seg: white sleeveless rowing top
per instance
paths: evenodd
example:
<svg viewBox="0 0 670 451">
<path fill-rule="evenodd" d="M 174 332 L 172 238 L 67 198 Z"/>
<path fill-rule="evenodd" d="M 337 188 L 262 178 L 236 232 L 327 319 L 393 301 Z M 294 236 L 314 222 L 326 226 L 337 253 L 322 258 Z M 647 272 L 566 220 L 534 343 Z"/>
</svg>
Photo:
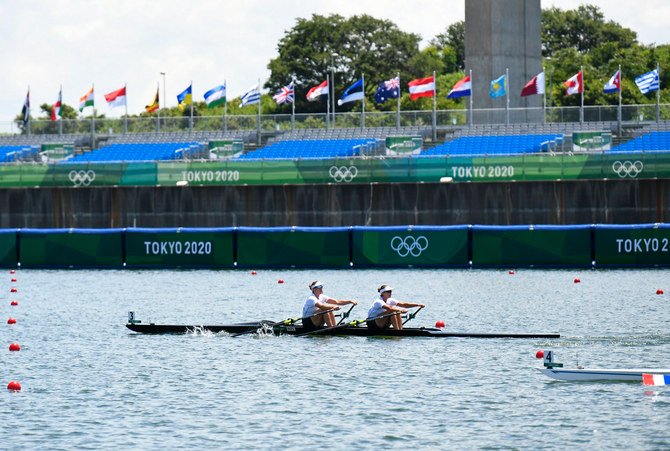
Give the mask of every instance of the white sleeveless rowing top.
<svg viewBox="0 0 670 451">
<path fill-rule="evenodd" d="M 308 298 L 305 303 L 303 308 L 302 317 L 304 318 L 312 316 L 319 312 L 316 306 L 317 302 L 326 304 L 329 297 L 322 293 L 318 299 L 313 295 Z"/>
<path fill-rule="evenodd" d="M 387 313 L 386 312 L 383 307 L 384 305 L 393 306 L 397 305 L 398 301 L 393 298 L 389 298 L 386 302 L 380 297 L 373 301 L 372 305 L 368 312 L 367 318 L 370 319 L 378 317 L 383 315 Z"/>
</svg>

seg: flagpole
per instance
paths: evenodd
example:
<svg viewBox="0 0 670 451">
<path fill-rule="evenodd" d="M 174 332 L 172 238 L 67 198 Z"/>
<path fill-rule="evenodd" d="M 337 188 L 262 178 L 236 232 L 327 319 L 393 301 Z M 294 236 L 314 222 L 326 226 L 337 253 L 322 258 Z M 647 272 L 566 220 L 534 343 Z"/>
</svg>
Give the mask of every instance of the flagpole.
<svg viewBox="0 0 670 451">
<path fill-rule="evenodd" d="M 363 94 L 362 103 L 361 124 L 361 130 L 365 129 L 365 83 L 364 72 L 362 75 L 362 90 Z"/>
<path fill-rule="evenodd" d="M 125 97 L 124 101 L 125 107 L 124 126 L 124 134 L 127 134 L 128 128 L 128 118 L 127 99 L 127 83 L 128 82 L 124 83 L 124 89 Z"/>
<path fill-rule="evenodd" d="M 59 135 L 63 135 L 63 129 L 62 122 L 63 124 L 62 113 L 63 106 L 62 95 L 62 85 L 61 83 L 59 93 L 61 106 L 60 107 L 59 113 L 58 115 L 60 116 L 58 129 L 59 131 Z"/>
<path fill-rule="evenodd" d="M 328 92 L 327 104 L 326 125 L 326 129 L 327 131 L 330 127 L 330 89 L 331 85 L 330 76 L 331 75 L 327 74 L 327 78 Z"/>
<path fill-rule="evenodd" d="M 470 106 L 470 124 L 468 125 L 472 126 L 473 124 L 473 97 L 474 91 L 473 86 L 472 69 L 470 69 L 469 72 L 470 81 L 471 85 Z"/>
<path fill-rule="evenodd" d="M 657 99 L 656 118 L 656 123 L 660 122 L 660 63 L 657 62 L 657 74 L 659 82 L 659 86 L 657 90 Z"/>
<path fill-rule="evenodd" d="M 224 133 L 227 133 L 227 80 L 224 80 L 224 93 L 225 97 L 224 106 L 224 112 L 223 121 L 224 129 Z"/>
<path fill-rule="evenodd" d="M 335 93 L 334 70 L 334 62 L 332 66 L 331 64 L 331 71 L 332 93 L 332 97 L 329 99 L 332 103 L 332 128 L 335 129 L 336 127 L 336 112 Z M 329 85 L 329 97 L 330 95 L 330 89 L 331 87 L 329 83 Z"/>
<path fill-rule="evenodd" d="M 506 106 L 506 123 L 508 126 L 510 122 L 509 111 L 510 102 L 509 97 L 509 68 L 506 68 L 505 86 Z"/>
<path fill-rule="evenodd" d="M 619 82 L 618 109 L 617 113 L 618 129 L 618 135 L 621 136 L 622 130 L 622 84 L 623 78 L 621 70 L 621 65 L 619 65 Z"/>
<path fill-rule="evenodd" d="M 293 76 L 291 83 L 293 87 L 293 98 L 292 105 L 291 126 L 291 131 L 294 131 L 295 125 L 295 104 L 296 100 L 295 89 L 295 79 Z"/>
<path fill-rule="evenodd" d="M 28 114 L 27 125 L 27 133 L 30 137 L 31 133 L 31 114 L 30 109 L 31 111 L 30 104 L 30 85 L 28 85 L 28 93 L 27 95 L 28 101 L 27 116 Z"/>
<path fill-rule="evenodd" d="M 91 135 L 94 135 L 95 133 L 95 101 L 93 97 L 93 99 L 93 112 L 91 120 Z M 92 85 L 92 90 L 93 96 L 94 98 L 95 96 L 94 82 Z"/>
<path fill-rule="evenodd" d="M 258 80 L 258 92 L 257 90 L 259 97 L 258 105 L 257 122 L 257 143 L 260 147 L 261 143 L 261 100 L 260 95 L 261 97 L 260 77 Z"/>
<path fill-rule="evenodd" d="M 190 84 L 191 91 L 190 110 L 189 130 L 189 132 L 193 133 L 193 87 L 192 85 L 193 83 L 191 79 Z"/>
<path fill-rule="evenodd" d="M 157 124 L 157 132 L 160 132 L 160 101 L 159 96 L 160 82 L 157 82 L 157 93 L 158 107 L 156 111 L 157 113 L 157 118 L 156 116 Z"/>
<path fill-rule="evenodd" d="M 584 124 L 584 77 L 583 66 L 580 66 L 581 80 L 581 84 L 580 89 L 581 93 L 580 100 L 580 124 Z"/>
<path fill-rule="evenodd" d="M 432 139 L 434 143 L 437 139 L 436 120 L 436 102 L 437 98 L 436 87 L 436 71 L 434 71 L 433 74 L 434 93 L 433 98 L 432 124 Z"/>
<path fill-rule="evenodd" d="M 398 82 L 398 91 L 397 104 L 396 125 L 396 129 L 399 130 L 400 126 L 400 110 L 401 106 L 400 99 L 401 95 L 400 90 L 400 74 L 401 73 L 397 72 Z"/>
<path fill-rule="evenodd" d="M 547 120 L 547 103 L 546 90 L 547 92 L 546 85 L 546 74 L 545 69 L 546 68 L 542 67 L 542 72 L 544 75 L 543 79 L 544 77 L 543 84 L 544 84 L 543 89 L 543 124 L 546 124 Z"/>
</svg>

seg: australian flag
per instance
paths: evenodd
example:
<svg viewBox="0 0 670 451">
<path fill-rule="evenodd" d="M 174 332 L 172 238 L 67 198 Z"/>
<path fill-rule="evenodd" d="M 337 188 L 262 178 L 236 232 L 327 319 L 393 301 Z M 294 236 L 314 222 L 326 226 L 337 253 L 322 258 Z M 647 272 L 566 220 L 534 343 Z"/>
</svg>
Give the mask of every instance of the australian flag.
<svg viewBox="0 0 670 451">
<path fill-rule="evenodd" d="M 386 100 L 398 98 L 400 93 L 400 88 L 399 77 L 396 77 L 389 80 L 380 83 L 375 93 L 374 98 L 377 103 L 384 103 Z"/>
</svg>

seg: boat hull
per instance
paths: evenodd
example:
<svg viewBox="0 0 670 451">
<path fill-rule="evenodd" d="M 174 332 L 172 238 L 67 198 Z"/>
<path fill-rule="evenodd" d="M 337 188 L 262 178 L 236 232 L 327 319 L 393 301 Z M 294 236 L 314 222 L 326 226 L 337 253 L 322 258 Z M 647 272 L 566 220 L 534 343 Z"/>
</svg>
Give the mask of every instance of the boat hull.
<svg viewBox="0 0 670 451">
<path fill-rule="evenodd" d="M 542 338 L 560 338 L 560 334 L 554 333 L 499 333 L 477 332 L 453 332 L 435 328 L 405 328 L 401 330 L 387 329 L 382 331 L 370 329 L 364 326 L 339 327 L 332 330 L 319 330 L 310 335 L 317 336 L 352 336 L 375 337 L 420 337 L 443 338 L 519 338 L 523 339 Z M 217 333 L 224 332 L 232 334 L 249 333 L 263 328 L 269 332 L 278 335 L 301 335 L 306 332 L 301 325 L 273 327 L 273 322 L 266 322 L 225 325 L 174 325 L 152 324 L 126 324 L 127 328 L 135 332 L 146 334 L 181 334 L 197 332 L 208 332 Z"/>
<path fill-rule="evenodd" d="M 553 379 L 565 381 L 619 381 L 642 382 L 642 374 L 670 374 L 670 369 L 594 369 L 578 368 L 574 369 L 558 368 L 537 368 L 540 372 Z"/>
</svg>

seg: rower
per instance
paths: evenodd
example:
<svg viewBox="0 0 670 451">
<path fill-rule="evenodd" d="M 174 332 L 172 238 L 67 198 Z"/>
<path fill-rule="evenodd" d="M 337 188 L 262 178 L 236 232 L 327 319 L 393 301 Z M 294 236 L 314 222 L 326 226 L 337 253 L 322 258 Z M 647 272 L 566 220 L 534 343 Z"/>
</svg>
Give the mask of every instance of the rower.
<svg viewBox="0 0 670 451">
<path fill-rule="evenodd" d="M 348 304 L 357 305 L 357 302 L 353 300 L 338 300 L 323 294 L 323 284 L 319 281 L 315 281 L 309 284 L 309 288 L 312 294 L 306 301 L 303 308 L 302 318 L 303 329 L 308 330 L 314 330 L 323 326 L 334 327 L 336 324 L 335 316 L 332 310 L 339 310 L 339 306 Z"/>
<path fill-rule="evenodd" d="M 378 288 L 379 297 L 373 303 L 368 313 L 366 323 L 369 329 L 380 330 L 386 329 L 390 326 L 397 330 L 402 330 L 402 313 L 408 313 L 408 308 L 417 307 L 425 308 L 425 305 L 420 303 L 401 302 L 391 297 L 393 288 L 384 284 Z"/>
</svg>

